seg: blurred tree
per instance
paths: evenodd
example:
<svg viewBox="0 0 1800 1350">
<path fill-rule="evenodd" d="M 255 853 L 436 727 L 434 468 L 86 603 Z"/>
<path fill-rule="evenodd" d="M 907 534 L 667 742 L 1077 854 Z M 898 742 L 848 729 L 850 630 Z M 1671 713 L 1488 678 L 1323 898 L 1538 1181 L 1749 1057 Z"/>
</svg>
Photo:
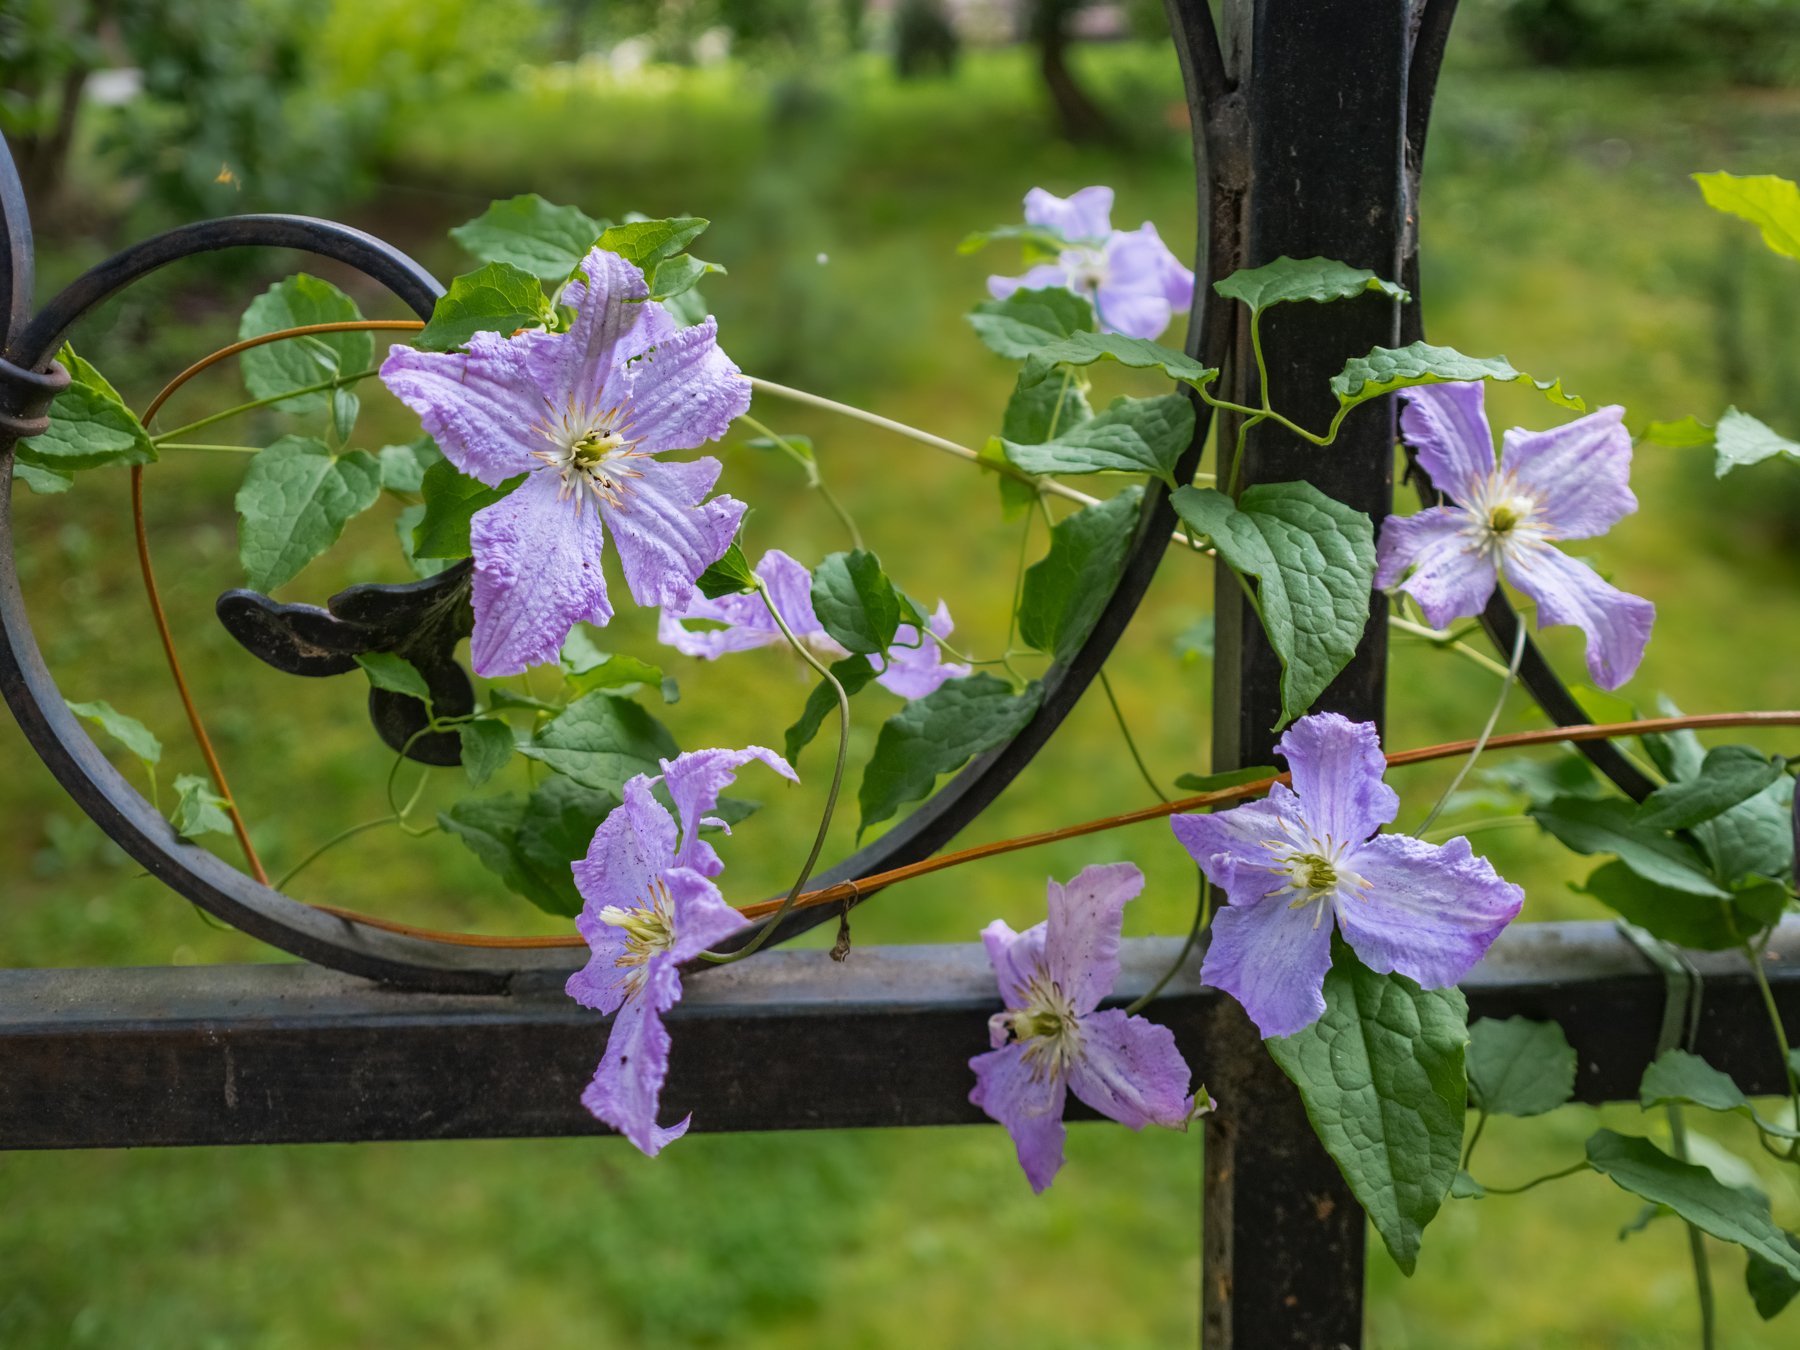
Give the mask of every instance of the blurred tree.
<svg viewBox="0 0 1800 1350">
<path fill-rule="evenodd" d="M 949 75 L 954 71 L 959 45 L 957 33 L 949 20 L 942 0 L 900 0 L 894 16 L 893 42 L 895 69 L 899 78 L 908 79 L 934 71 L 941 75 Z"/>
<path fill-rule="evenodd" d="M 1497 8 L 1512 40 L 1534 60 L 1554 66 L 1670 66 L 1702 71 L 1739 82 L 1762 85 L 1800 85 L 1800 4 L 1793 0 L 1486 0 L 1488 8 Z"/>
<path fill-rule="evenodd" d="M 1036 0 L 1029 20 L 1031 36 L 1039 47 L 1040 67 L 1051 99 L 1059 133 L 1071 142 L 1084 143 L 1118 140 L 1118 131 L 1111 119 L 1078 82 L 1067 62 L 1068 47 L 1072 39 L 1071 19 L 1087 0 Z"/>
<path fill-rule="evenodd" d="M 0 9 L 0 131 L 5 135 L 29 198 L 39 206 L 47 205 L 60 193 L 88 77 L 105 59 L 99 34 L 111 8 L 109 0 L 8 0 Z"/>
</svg>

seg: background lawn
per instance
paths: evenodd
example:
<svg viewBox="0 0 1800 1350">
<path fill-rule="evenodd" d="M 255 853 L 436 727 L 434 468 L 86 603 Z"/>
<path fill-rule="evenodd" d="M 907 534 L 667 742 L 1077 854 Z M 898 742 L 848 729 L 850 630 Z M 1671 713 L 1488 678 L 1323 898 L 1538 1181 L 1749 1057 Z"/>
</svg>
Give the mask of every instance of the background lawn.
<svg viewBox="0 0 1800 1350">
<path fill-rule="evenodd" d="M 993 1128 L 688 1138 L 652 1164 L 615 1139 L 0 1156 L 0 1345 L 13 1346 L 1160 1346 L 1195 1341 L 1199 1298 L 1199 1138 L 1076 1125 L 1056 1187 L 1034 1199 Z M 1151 218 L 1180 253 L 1195 233 L 1192 174 L 1174 54 L 1165 45 L 1124 43 L 1079 52 L 1082 76 L 1134 131 L 1124 150 L 1077 150 L 1048 137 L 1031 52 L 967 52 L 953 77 L 900 85 L 876 56 L 641 71 L 529 70 L 383 129 L 367 189 L 332 212 L 395 241 L 446 277 L 468 264 L 443 233 L 496 198 L 531 189 L 599 215 L 696 213 L 715 221 L 698 250 L 731 269 L 706 287 L 726 348 L 746 370 L 852 402 L 976 446 L 994 432 L 1013 375 L 962 323 L 989 270 L 1017 271 L 1006 251 L 958 255 L 965 232 L 1012 218 L 1026 188 L 1114 184 L 1120 225 Z M 1706 168 L 1797 176 L 1800 91 L 1526 67 L 1478 23 L 1456 49 L 1441 89 L 1426 170 L 1424 296 L 1432 339 L 1562 379 L 1592 404 L 1624 402 L 1632 427 L 1738 403 L 1779 425 L 1800 426 L 1798 274 L 1703 205 L 1686 175 Z M 1682 1231 L 1668 1221 L 1619 1242 L 1637 1202 L 1587 1175 L 1529 1197 L 1450 1205 L 1411 1280 L 1371 1255 L 1370 1344 L 1381 1347 L 1690 1345 L 1694 1318 Z M 337 830 L 380 814 L 384 777 L 355 680 L 295 681 L 255 663 L 211 619 L 212 599 L 240 581 L 232 504 L 240 457 L 172 453 L 149 474 L 149 508 L 166 597 L 198 695 L 266 860 L 277 875 Z M 1774 463 L 1716 485 L 1708 456 L 1643 447 L 1633 477 L 1644 509 L 1587 551 L 1622 585 L 1659 602 L 1658 632 L 1628 699 L 1698 710 L 1792 705 L 1800 474 Z M 0 963 L 28 966 L 278 960 L 145 879 L 72 807 L 7 721 L 0 781 Z M 950 601 L 965 650 L 1000 651 L 1021 535 L 961 464 L 857 424 L 758 399 L 757 418 L 816 440 L 824 472 L 908 591 Z M 107 698 L 152 725 L 167 746 L 164 777 L 198 771 L 127 553 L 127 486 L 119 472 L 17 504 L 27 591 L 49 662 L 71 699 Z M 1061 845 L 914 883 L 857 912 L 858 943 L 967 941 L 996 914 L 1021 927 L 1041 916 L 1044 877 L 1127 856 L 1151 877 L 1128 933 L 1178 932 L 1192 905 L 1185 854 L 1155 827 Z M 232 338 L 242 305 L 298 262 L 263 256 L 180 265 L 109 306 L 75 337 L 137 406 L 187 361 Z M 373 831 L 306 870 L 295 894 L 440 925 L 525 933 L 564 927 L 505 893 L 454 838 Z M 1208 765 L 1209 667 L 1177 644 L 1211 608 L 1207 565 L 1172 555 L 1108 671 L 1160 780 Z M 656 646 L 653 618 L 625 605 L 604 645 L 661 662 L 683 691 L 663 715 L 684 746 L 778 741 L 808 688 L 790 659 L 768 652 L 704 666 Z M 1025 777 L 969 832 L 967 843 L 1083 818 L 1147 799 L 1096 689 Z M 1390 743 L 1403 747 L 1474 733 L 1496 693 L 1495 677 L 1453 655 L 1402 641 L 1395 645 Z M 40 225 L 41 294 L 148 226 L 153 210 L 116 189 L 90 133 L 59 211 Z M 785 884 L 798 859 L 768 842 L 802 836 L 818 811 L 828 743 L 803 758 L 803 790 L 748 770 L 741 787 L 766 805 L 726 848 L 730 894 L 756 898 Z M 756 505 L 750 542 L 812 557 L 845 545 L 841 529 L 781 460 L 728 442 L 722 488 Z M 1599 1118 L 1656 1135 L 1661 1119 L 1624 1107 L 1491 1125 L 1476 1170 L 1505 1184 L 1563 1164 Z M 1473 838 L 1528 895 L 1526 920 L 1607 917 L 1569 886 L 1592 867 L 1529 829 L 1496 827 Z M 313 601 L 352 581 L 406 579 L 387 502 L 281 593 Z M 1789 1345 L 1797 1313 L 1764 1327 L 1740 1294 L 1741 1253 L 1715 1248 L 1724 1345 Z M 370 384 L 356 441 L 372 448 L 416 434 L 403 409 Z M 243 397 L 226 366 L 163 413 L 170 427 Z M 1560 413 L 1509 389 L 1489 396 L 1497 424 L 1549 425 Z M 1423 816 L 1450 770 L 1406 770 L 1402 826 Z M 853 774 L 894 702 L 875 690 L 859 699 Z M 1449 821 L 1511 816 L 1518 805 L 1496 789 L 1458 805 Z M 308 262 L 383 316 L 399 308 L 334 267 Z M 266 413 L 228 428 L 258 446 L 289 426 Z M 435 774 L 425 800 L 446 807 L 466 791 L 457 772 Z M 1559 630 L 1546 643 L 1565 671 L 1581 671 L 1579 640 Z M 1779 1219 L 1800 1220 L 1800 1195 L 1767 1175 Z M 1156 386 L 1108 372 L 1097 394 Z M 1502 728 L 1537 724 L 1517 695 Z M 840 817 L 838 849 L 852 845 L 854 811 Z"/>
</svg>

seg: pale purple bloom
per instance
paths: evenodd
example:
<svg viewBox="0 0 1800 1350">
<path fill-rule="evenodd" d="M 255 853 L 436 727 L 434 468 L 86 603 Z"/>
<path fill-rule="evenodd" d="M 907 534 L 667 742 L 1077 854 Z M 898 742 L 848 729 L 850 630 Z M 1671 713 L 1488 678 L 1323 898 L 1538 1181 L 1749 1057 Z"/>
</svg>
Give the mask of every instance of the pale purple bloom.
<svg viewBox="0 0 1800 1350">
<path fill-rule="evenodd" d="M 1638 507 L 1628 482 L 1633 447 L 1619 406 L 1610 406 L 1548 432 L 1508 429 L 1497 466 L 1480 383 L 1460 383 L 1406 390 L 1401 430 L 1437 489 L 1454 503 L 1383 522 L 1378 549 L 1377 588 L 1397 587 L 1415 598 L 1434 627 L 1481 613 L 1502 575 L 1537 604 L 1537 627 L 1571 623 L 1586 633 L 1586 665 L 1597 686 L 1614 690 L 1634 675 L 1648 642 L 1655 612 L 1653 603 L 1608 585 L 1585 563 L 1561 553 L 1557 541 L 1597 537 Z"/>
<path fill-rule="evenodd" d="M 396 345 L 381 368 L 383 382 L 412 409 L 456 468 L 492 487 L 526 473 L 518 489 L 474 515 L 470 532 L 474 559 L 472 665 L 484 677 L 512 674 L 555 658 L 574 622 L 606 623 L 613 613 L 601 567 L 605 529 L 612 530 L 627 586 L 640 605 L 685 605 L 697 575 L 724 553 L 746 508 L 727 495 L 705 500 L 722 468 L 714 457 L 668 463 L 655 456 L 718 439 L 749 405 L 750 385 L 717 345 L 714 319 L 682 329 L 649 294 L 641 271 L 618 255 L 594 249 L 561 297 L 576 313 L 567 333 L 475 334 L 464 353 L 430 353 Z"/>
<path fill-rule="evenodd" d="M 989 1019 L 991 1050 L 969 1061 L 977 1080 L 969 1099 L 1010 1132 L 1028 1181 L 1037 1193 L 1048 1187 L 1063 1163 L 1063 1113 L 1068 1090 L 1098 1112 L 1137 1130 L 1150 1123 L 1183 1130 L 1195 1108 L 1189 1094 L 1190 1072 L 1168 1028 L 1118 1009 L 1095 1011 L 1116 982 L 1123 906 L 1143 889 L 1143 873 L 1130 863 L 1086 867 L 1068 886 L 1049 881 L 1047 919 L 1020 934 L 998 919 L 981 933 L 1007 1009 Z"/>
<path fill-rule="evenodd" d="M 1330 965 L 1334 923 L 1363 964 L 1380 973 L 1397 972 L 1430 989 L 1454 985 L 1466 975 L 1523 905 L 1523 888 L 1505 881 L 1459 837 L 1440 847 L 1408 836 L 1377 833 L 1398 814 L 1398 795 L 1383 782 L 1385 762 L 1374 726 L 1321 712 L 1296 721 L 1276 747 L 1292 771 L 1293 791 L 1277 783 L 1266 799 L 1218 813 L 1173 816 L 1174 833 L 1229 902 L 1217 912 L 1202 971 L 1204 981 L 1235 996 L 1265 1037 L 1289 1036 L 1311 1024 L 1325 1011 L 1322 983 Z"/>
<path fill-rule="evenodd" d="M 1037 187 L 1025 196 L 1025 223 L 1050 231 L 1068 242 L 1056 263 L 1035 265 L 1022 277 L 989 277 L 988 286 L 993 298 L 1004 299 L 1020 288 L 1066 287 L 1093 303 L 1101 329 L 1133 337 L 1155 339 L 1167 329 L 1176 311 L 1185 312 L 1192 304 L 1195 277 L 1166 247 L 1152 224 L 1147 222 L 1135 231 L 1115 231 L 1109 222 L 1114 190 L 1104 186 L 1089 186 L 1062 200 Z"/>
<path fill-rule="evenodd" d="M 724 868 L 714 848 L 698 833 L 703 825 L 724 825 L 710 814 L 739 767 L 754 759 L 797 782 L 789 763 L 769 749 L 754 746 L 741 750 L 708 749 L 663 762 L 660 782 L 676 808 L 673 815 L 652 793 L 658 780 L 639 774 L 626 783 L 623 801 L 596 830 L 587 857 L 572 864 L 576 883 L 585 900 L 576 925 L 592 951 L 587 965 L 568 979 L 565 990 L 578 1004 L 614 1015 L 603 1058 L 582 1098 L 583 1106 L 650 1156 L 687 1131 L 691 1115 L 667 1128 L 656 1125 L 659 1096 L 667 1072 L 670 1038 L 660 1018 L 682 996 L 679 966 L 748 925 L 742 914 L 727 905 L 713 880 Z"/>
<path fill-rule="evenodd" d="M 725 654 L 786 642 L 760 594 L 738 594 L 712 599 L 696 594 L 683 609 L 664 608 L 659 620 L 659 640 L 690 656 L 711 660 Z M 811 572 L 802 564 L 780 550 L 766 552 L 754 570 L 767 586 L 770 598 L 793 633 L 817 659 L 828 665 L 850 654 L 826 633 L 811 604 Z M 940 644 L 920 635 L 915 625 L 901 624 L 885 657 L 868 657 L 879 672 L 876 682 L 908 701 L 926 696 L 948 680 L 970 674 L 970 666 L 943 661 Z M 955 627 L 942 600 L 927 622 L 931 633 L 947 639 Z M 689 629 L 684 621 L 706 621 L 727 625 L 723 628 Z"/>
</svg>

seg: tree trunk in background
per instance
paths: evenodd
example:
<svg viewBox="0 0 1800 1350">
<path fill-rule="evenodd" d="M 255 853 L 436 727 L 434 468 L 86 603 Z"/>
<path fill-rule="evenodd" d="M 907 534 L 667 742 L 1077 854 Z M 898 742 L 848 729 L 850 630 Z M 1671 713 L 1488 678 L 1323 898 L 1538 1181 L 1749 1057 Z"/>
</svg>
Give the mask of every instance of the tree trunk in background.
<svg viewBox="0 0 1800 1350">
<path fill-rule="evenodd" d="M 1103 110 L 1078 83 L 1065 60 L 1070 40 L 1069 21 L 1084 0 L 1036 0 L 1031 19 L 1032 36 L 1039 46 L 1041 70 L 1051 98 L 1059 133 L 1070 142 L 1085 143 L 1116 141 L 1118 136 L 1116 128 Z"/>
</svg>

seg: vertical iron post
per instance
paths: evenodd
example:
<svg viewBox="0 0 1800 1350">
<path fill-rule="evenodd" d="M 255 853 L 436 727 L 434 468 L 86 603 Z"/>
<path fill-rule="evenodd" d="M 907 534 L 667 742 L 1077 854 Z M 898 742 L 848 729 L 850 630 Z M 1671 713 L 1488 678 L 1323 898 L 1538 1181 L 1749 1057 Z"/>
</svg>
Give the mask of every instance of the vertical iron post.
<svg viewBox="0 0 1800 1350">
<path fill-rule="evenodd" d="M 1226 7 L 1226 57 L 1247 100 L 1249 165 L 1241 226 L 1248 266 L 1281 256 L 1333 258 L 1398 279 L 1410 227 L 1405 155 L 1408 69 L 1414 6 L 1405 0 L 1233 0 Z M 1272 1347 L 1354 1347 L 1361 1344 L 1365 1220 L 1340 1175 L 1312 1133 L 1296 1091 L 1269 1059 L 1248 1019 L 1228 1000 L 1217 1011 L 1205 1073 L 1225 1109 L 1208 1121 L 1205 1156 L 1203 1335 L 1214 1350 Z M 1373 295 L 1327 305 L 1289 304 L 1264 315 L 1261 334 L 1273 404 L 1302 425 L 1322 432 L 1337 407 L 1327 383 L 1351 356 L 1399 343 L 1399 306 Z M 1217 644 L 1213 717 L 1215 770 L 1272 762 L 1281 705 L 1279 663 L 1234 578 L 1221 568 L 1216 586 Z M 1380 521 L 1391 507 L 1395 409 L 1383 398 L 1349 416 L 1335 445 L 1323 451 L 1266 422 L 1249 432 L 1242 484 L 1304 480 Z M 1315 705 L 1360 720 L 1384 721 L 1386 603 L 1377 595 L 1358 653 Z M 1246 316 L 1241 316 L 1226 383 L 1235 401 L 1254 406 L 1260 399 Z M 1221 426 L 1222 462 L 1229 462 L 1236 425 Z"/>
</svg>

